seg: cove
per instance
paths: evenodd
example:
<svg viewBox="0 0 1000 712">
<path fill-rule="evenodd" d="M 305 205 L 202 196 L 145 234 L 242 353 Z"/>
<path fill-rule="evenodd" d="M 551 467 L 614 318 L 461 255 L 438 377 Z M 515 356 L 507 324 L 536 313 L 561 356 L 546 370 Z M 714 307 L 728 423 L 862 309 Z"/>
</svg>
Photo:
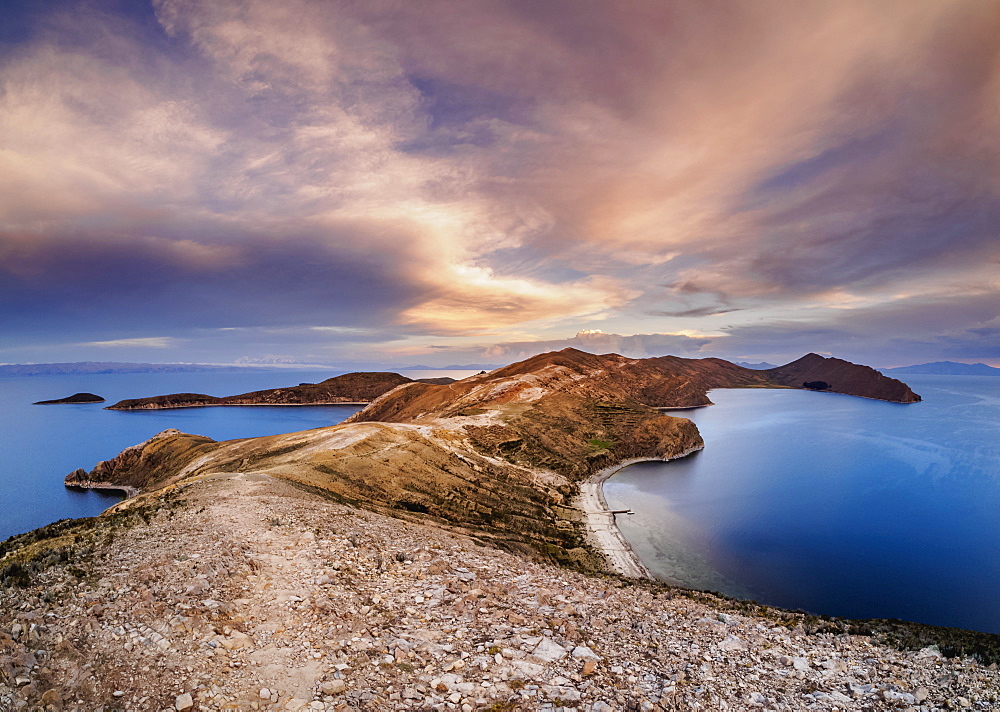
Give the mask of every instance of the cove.
<svg viewBox="0 0 1000 712">
<path fill-rule="evenodd" d="M 669 582 L 814 613 L 859 618 L 894 618 L 1000 633 L 1000 378 L 966 376 L 910 376 L 905 380 L 925 399 L 922 403 L 902 405 L 833 394 L 786 390 L 714 390 L 710 396 L 717 405 L 670 413 L 693 420 L 702 432 L 706 449 L 680 461 L 639 463 L 622 470 L 605 483 L 604 492 L 610 508 L 635 510 L 635 515 L 617 517 L 624 536 L 653 573 Z"/>
</svg>

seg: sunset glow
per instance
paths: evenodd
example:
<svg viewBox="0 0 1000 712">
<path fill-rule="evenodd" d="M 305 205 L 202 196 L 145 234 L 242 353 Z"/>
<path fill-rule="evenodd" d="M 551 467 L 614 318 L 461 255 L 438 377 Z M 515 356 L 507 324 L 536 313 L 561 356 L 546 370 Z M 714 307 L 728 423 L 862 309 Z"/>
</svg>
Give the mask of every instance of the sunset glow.
<svg viewBox="0 0 1000 712">
<path fill-rule="evenodd" d="M 811 350 L 884 367 L 945 359 L 1000 364 L 1000 3 L 893 0 L 866 2 L 460 2 L 376 3 L 245 0 L 52 3 L 11 2 L 0 11 L 0 361 L 10 363 L 87 360 L 224 362 L 273 356 L 308 363 L 429 364 L 493 363 L 568 345 L 640 356 L 667 354 L 781 362 Z"/>
</svg>

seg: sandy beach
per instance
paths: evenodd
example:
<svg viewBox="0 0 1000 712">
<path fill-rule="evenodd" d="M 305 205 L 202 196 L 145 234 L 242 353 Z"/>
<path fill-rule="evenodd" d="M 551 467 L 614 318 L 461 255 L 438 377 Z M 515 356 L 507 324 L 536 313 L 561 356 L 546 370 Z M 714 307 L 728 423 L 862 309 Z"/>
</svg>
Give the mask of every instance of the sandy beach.
<svg viewBox="0 0 1000 712">
<path fill-rule="evenodd" d="M 626 577 L 652 579 L 653 575 L 640 560 L 622 534 L 611 511 L 608 507 L 603 492 L 603 483 L 615 473 L 632 464 L 648 461 L 667 461 L 684 457 L 700 449 L 700 447 L 691 449 L 673 458 L 634 458 L 620 462 L 599 471 L 580 484 L 580 493 L 575 504 L 584 514 L 587 531 L 591 544 L 600 549 L 606 556 L 610 565 L 615 572 Z"/>
</svg>

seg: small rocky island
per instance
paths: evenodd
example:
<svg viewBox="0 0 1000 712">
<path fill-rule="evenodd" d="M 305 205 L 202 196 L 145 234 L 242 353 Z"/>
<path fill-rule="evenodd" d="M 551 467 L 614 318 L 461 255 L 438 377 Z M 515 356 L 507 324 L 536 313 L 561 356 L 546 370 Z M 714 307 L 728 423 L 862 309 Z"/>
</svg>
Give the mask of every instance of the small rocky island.
<svg viewBox="0 0 1000 712">
<path fill-rule="evenodd" d="M 51 400 L 46 400 L 32 403 L 38 405 L 65 404 L 96 403 L 104 402 L 105 398 L 91 393 L 77 393 L 64 398 Z"/>
<path fill-rule="evenodd" d="M 662 413 L 660 407 L 708 403 L 707 389 L 719 387 L 789 387 L 822 380 L 834 391 L 903 402 L 920 400 L 905 384 L 854 364 L 812 355 L 769 371 L 753 371 L 716 359 L 631 359 L 566 349 L 448 384 L 400 382 L 341 425 L 288 434 L 223 442 L 169 430 L 67 479 L 67 484 L 101 483 L 133 488 L 137 494 L 94 519 L 60 522 L 0 543 L 0 709 L 60 709 L 475 710 L 896 709 L 988 709 L 1000 703 L 1000 636 L 892 621 L 852 621 L 808 615 L 676 588 L 651 580 L 628 549 L 599 497 L 600 479 L 632 460 L 677 458 L 705 446 L 693 422 Z"/>
</svg>

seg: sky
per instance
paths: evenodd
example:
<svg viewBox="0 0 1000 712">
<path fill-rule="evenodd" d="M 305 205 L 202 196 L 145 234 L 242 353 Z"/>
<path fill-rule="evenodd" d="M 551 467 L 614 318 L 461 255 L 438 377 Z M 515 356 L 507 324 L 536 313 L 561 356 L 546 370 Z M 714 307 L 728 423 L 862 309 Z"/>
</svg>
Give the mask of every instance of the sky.
<svg viewBox="0 0 1000 712">
<path fill-rule="evenodd" d="M 784 363 L 812 351 L 882 367 L 948 360 L 1000 364 L 1000 2 L 768 0 L 443 0 L 401 1 L 212 0 L 5 0 L 0 6 L 0 362 L 116 361 L 217 363 L 275 361 L 330 364 L 500 364 L 563 346 L 635 356 L 677 355 Z"/>
</svg>

